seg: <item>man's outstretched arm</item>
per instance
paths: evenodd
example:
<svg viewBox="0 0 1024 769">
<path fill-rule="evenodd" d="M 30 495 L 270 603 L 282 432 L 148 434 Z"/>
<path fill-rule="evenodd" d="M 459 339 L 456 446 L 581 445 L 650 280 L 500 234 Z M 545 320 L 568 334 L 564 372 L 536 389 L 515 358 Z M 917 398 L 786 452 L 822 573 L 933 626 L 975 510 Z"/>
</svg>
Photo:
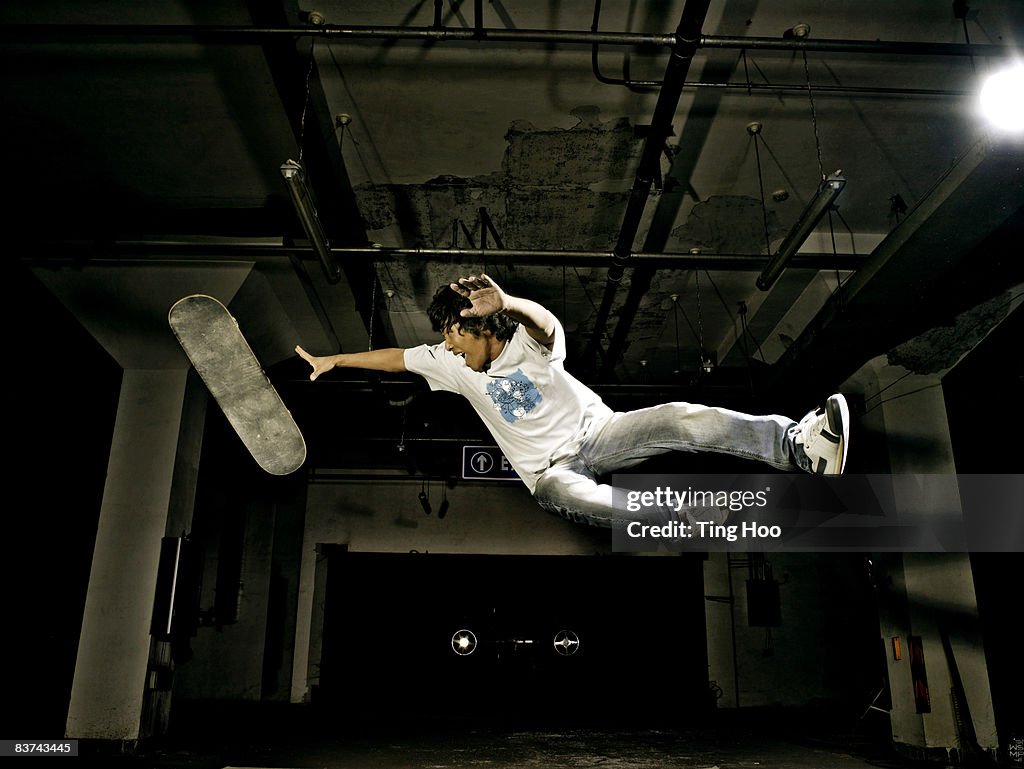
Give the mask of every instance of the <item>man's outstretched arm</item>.
<svg viewBox="0 0 1024 769">
<path fill-rule="evenodd" d="M 554 343 L 556 323 L 555 316 L 541 304 L 531 300 L 508 295 L 486 273 L 479 276 L 469 276 L 449 285 L 453 290 L 465 297 L 472 303 L 472 307 L 461 311 L 464 317 L 482 317 L 502 311 L 523 325 L 529 335 L 549 348 Z"/>
<path fill-rule="evenodd" d="M 388 348 L 356 353 L 344 353 L 328 356 L 314 356 L 307 352 L 300 346 L 295 347 L 297 354 L 309 363 L 312 368 L 310 380 L 315 381 L 320 375 L 337 367 L 365 369 L 388 372 L 403 372 L 407 370 L 405 366 L 404 355 L 405 350 L 401 348 Z"/>
</svg>

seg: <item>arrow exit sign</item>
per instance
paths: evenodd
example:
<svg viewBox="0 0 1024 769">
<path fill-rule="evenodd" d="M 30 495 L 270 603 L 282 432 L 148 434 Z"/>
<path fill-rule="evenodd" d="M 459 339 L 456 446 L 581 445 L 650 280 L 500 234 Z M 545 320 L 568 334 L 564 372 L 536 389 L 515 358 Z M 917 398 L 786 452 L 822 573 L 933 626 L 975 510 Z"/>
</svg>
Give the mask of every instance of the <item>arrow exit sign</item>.
<svg viewBox="0 0 1024 769">
<path fill-rule="evenodd" d="M 517 480 L 519 477 L 499 448 L 495 446 L 463 446 L 462 463 L 462 479 L 499 480 Z"/>
</svg>

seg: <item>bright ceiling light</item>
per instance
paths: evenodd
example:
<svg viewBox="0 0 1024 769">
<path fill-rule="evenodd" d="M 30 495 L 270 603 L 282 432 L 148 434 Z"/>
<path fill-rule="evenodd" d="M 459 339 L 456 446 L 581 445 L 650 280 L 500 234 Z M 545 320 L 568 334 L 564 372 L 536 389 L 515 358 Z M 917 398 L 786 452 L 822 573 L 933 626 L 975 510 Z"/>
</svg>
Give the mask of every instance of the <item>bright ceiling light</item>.
<svg viewBox="0 0 1024 769">
<path fill-rule="evenodd" d="M 980 96 L 981 113 L 995 127 L 1003 131 L 1024 132 L 1024 62 L 1017 62 L 1012 66 L 989 75 L 983 84 Z"/>
</svg>

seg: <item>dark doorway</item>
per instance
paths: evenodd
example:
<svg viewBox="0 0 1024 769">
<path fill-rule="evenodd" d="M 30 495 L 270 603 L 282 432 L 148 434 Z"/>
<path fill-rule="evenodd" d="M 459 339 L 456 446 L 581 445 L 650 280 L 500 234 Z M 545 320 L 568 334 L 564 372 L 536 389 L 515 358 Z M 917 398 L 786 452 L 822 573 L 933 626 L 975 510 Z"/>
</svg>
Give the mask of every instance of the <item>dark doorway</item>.
<svg viewBox="0 0 1024 769">
<path fill-rule="evenodd" d="M 386 714 L 393 717 L 511 718 L 558 725 L 579 720 L 626 723 L 663 717 L 674 719 L 706 708 L 708 692 L 702 569 L 701 557 L 545 557 L 351 553 L 340 548 L 329 554 L 320 685 L 314 699 L 354 715 Z M 452 650 L 452 638 L 459 630 L 471 631 L 477 648 L 463 656 Z"/>
</svg>

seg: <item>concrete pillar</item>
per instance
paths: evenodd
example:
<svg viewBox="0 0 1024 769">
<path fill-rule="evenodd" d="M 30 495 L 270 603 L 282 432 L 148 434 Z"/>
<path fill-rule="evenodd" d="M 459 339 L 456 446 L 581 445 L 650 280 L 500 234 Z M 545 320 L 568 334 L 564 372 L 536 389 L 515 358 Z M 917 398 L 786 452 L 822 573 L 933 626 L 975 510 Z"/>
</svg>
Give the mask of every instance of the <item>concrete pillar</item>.
<svg viewBox="0 0 1024 769">
<path fill-rule="evenodd" d="M 903 553 L 876 557 L 882 579 L 879 589 L 880 632 L 885 641 L 888 678 L 892 695 L 891 726 L 894 744 L 905 753 L 915 757 L 962 758 L 977 748 L 994 754 L 998 744 L 991 693 L 969 557 L 966 553 Z M 876 361 L 877 400 L 867 393 L 868 423 L 884 429 L 892 474 L 935 474 L 956 475 L 940 376 L 908 374 L 904 369 Z M 931 712 L 922 712 L 914 695 L 908 637 L 921 638 Z M 899 638 L 904 658 L 894 659 L 892 639 Z M 955 677 L 961 679 L 966 698 L 958 698 L 954 690 Z M 948 509 L 948 498 L 934 509 Z"/>
<path fill-rule="evenodd" d="M 150 644 L 149 636 L 161 542 L 167 525 L 187 370 L 128 370 L 124 373 L 96 539 L 65 734 L 70 738 L 89 738 L 124 741 L 139 739 Z"/>
<path fill-rule="evenodd" d="M 204 388 L 194 376 L 189 387 L 189 363 L 167 323 L 167 311 L 178 298 L 195 293 L 212 294 L 228 304 L 254 268 L 252 262 L 212 264 L 146 259 L 135 261 L 128 259 L 64 269 L 39 268 L 34 273 L 74 315 L 124 371 L 94 551 L 66 727 L 67 736 L 132 742 L 164 730 L 171 697 L 165 681 L 147 689 L 147 671 L 155 667 L 164 674 L 173 667 L 168 642 L 152 640 L 149 634 L 162 536 L 177 536 L 190 528 L 206 402 Z"/>
<path fill-rule="evenodd" d="M 740 693 L 737 686 L 737 672 L 735 643 L 736 601 L 728 559 L 728 552 L 710 552 L 704 565 L 705 614 L 708 662 L 708 680 L 716 685 L 720 691 L 716 705 L 717 709 L 734 709 L 740 706 Z"/>
</svg>

